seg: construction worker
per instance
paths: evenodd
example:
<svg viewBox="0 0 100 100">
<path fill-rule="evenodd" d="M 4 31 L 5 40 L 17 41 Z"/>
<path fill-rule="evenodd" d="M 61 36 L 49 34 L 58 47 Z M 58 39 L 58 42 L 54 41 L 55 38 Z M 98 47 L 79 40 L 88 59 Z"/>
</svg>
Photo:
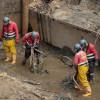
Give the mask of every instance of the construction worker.
<svg viewBox="0 0 100 100">
<path fill-rule="evenodd" d="M 39 49 L 40 36 L 38 32 L 32 31 L 34 32 L 27 33 L 24 35 L 23 40 L 22 40 L 25 47 L 25 57 L 22 63 L 24 65 L 25 65 L 28 58 L 30 57 L 31 53 L 31 48 L 33 45 L 35 49 Z M 37 61 L 37 63 L 39 63 L 38 54 L 35 50 L 34 53 L 36 53 Z"/>
<path fill-rule="evenodd" d="M 93 81 L 94 71 L 94 67 L 97 66 L 98 66 L 98 55 L 94 45 L 92 43 L 88 43 L 85 39 L 81 39 L 80 42 L 81 46 L 85 52 L 86 52 L 89 64 L 89 69 L 88 78 L 89 82 L 92 82 Z"/>
<path fill-rule="evenodd" d="M 77 81 L 78 81 L 80 88 L 86 93 L 82 95 L 85 96 L 90 96 L 91 94 L 91 88 L 87 78 L 88 68 L 89 70 L 88 63 L 88 62 L 86 54 L 81 48 L 80 44 L 78 43 L 76 44 L 75 44 L 74 48 L 75 52 L 74 63 L 74 68 L 75 66 L 78 71 L 77 77 Z"/>
<path fill-rule="evenodd" d="M 5 62 L 6 61 L 11 61 L 11 64 L 15 64 L 16 62 L 16 49 L 15 44 L 18 43 L 19 39 L 19 37 L 18 28 L 16 23 L 10 20 L 10 18 L 6 16 L 5 18 L 4 16 L 3 22 L 3 26 L 1 36 L 2 41 L 3 39 L 3 46 L 5 50 L 6 56 Z"/>
</svg>

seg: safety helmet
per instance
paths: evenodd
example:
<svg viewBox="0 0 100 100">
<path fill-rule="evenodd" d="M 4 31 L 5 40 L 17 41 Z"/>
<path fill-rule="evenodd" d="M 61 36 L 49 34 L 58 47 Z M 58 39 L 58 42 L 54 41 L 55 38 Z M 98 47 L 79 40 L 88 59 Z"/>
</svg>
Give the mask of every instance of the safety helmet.
<svg viewBox="0 0 100 100">
<path fill-rule="evenodd" d="M 80 42 L 80 44 L 82 48 L 86 48 L 88 46 L 88 42 L 84 39 L 81 39 Z"/>
<path fill-rule="evenodd" d="M 10 18 L 6 16 L 5 16 L 3 20 L 4 24 L 7 25 L 9 24 L 10 20 Z"/>
<path fill-rule="evenodd" d="M 37 34 L 34 30 L 31 34 L 33 38 L 36 34 Z"/>
<path fill-rule="evenodd" d="M 74 46 L 74 51 L 77 52 L 81 50 L 81 45 L 78 43 L 77 42 Z"/>
</svg>

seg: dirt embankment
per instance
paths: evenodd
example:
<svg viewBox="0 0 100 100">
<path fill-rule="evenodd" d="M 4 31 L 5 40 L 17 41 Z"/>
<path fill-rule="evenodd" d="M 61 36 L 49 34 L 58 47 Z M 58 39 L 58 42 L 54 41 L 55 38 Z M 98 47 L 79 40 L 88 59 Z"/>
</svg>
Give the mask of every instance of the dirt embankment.
<svg viewBox="0 0 100 100">
<path fill-rule="evenodd" d="M 6 74 L 8 73 L 2 72 L 4 73 L 0 73 L 0 100 L 57 100 L 61 98 L 67 98 L 63 100 L 72 100 L 71 97 L 71 96 L 64 97 L 60 97 L 58 94 L 54 93 L 51 92 L 41 88 L 41 87 L 35 85 L 39 85 L 39 83 L 34 83 L 34 80 L 33 82 L 28 80 L 26 80 L 22 81 L 22 82 L 14 77 L 12 77 L 8 75 Z"/>
<path fill-rule="evenodd" d="M 75 5 L 72 3 L 70 2 L 75 2 L 75 0 L 53 0 L 52 2 L 48 3 L 43 2 L 43 0 L 35 0 L 34 2 L 33 0 L 33 4 L 32 2 L 29 7 L 35 11 L 46 15 L 52 17 L 50 18 L 54 18 L 54 19 L 63 21 L 67 23 L 69 23 L 82 28 L 93 31 L 98 32 L 98 31 L 100 27 L 100 1 L 98 0 L 90 1 L 92 0 L 81 0 L 79 4 Z M 76 1 L 77 3 L 77 0 Z"/>
</svg>

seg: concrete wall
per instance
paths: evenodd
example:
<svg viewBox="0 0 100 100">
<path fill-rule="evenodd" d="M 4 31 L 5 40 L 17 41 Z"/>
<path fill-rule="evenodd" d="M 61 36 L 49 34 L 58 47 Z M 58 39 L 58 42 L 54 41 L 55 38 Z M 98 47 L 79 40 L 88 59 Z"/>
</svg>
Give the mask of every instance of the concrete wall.
<svg viewBox="0 0 100 100">
<path fill-rule="evenodd" d="M 83 36 L 90 42 L 94 43 L 94 42 L 96 38 L 96 34 L 94 33 L 90 33 L 90 32 L 79 28 L 69 24 L 54 20 L 55 19 L 50 19 L 49 17 L 35 13 L 32 11 L 30 11 L 30 22 L 34 30 L 36 30 L 40 32 L 43 40 L 46 42 L 51 44 L 57 47 L 63 48 L 61 47 L 66 46 L 67 46 L 71 48 L 72 49 L 75 43 L 77 43 L 81 38 Z M 100 52 L 100 38 L 96 45 L 97 50 Z"/>
<path fill-rule="evenodd" d="M 20 29 L 21 27 L 21 0 L 0 0 L 0 31 L 1 33 L 2 24 L 2 20 L 4 16 L 10 16 L 11 20 L 15 21 L 19 27 Z"/>
</svg>

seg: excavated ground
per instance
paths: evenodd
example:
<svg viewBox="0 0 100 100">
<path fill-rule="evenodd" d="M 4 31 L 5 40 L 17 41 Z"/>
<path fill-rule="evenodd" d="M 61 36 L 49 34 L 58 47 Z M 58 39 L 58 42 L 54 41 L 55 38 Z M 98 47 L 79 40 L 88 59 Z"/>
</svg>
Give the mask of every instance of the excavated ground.
<svg viewBox="0 0 100 100">
<path fill-rule="evenodd" d="M 34 84 L 36 84 L 36 86 L 40 87 L 44 90 L 42 91 L 48 91 L 52 93 L 56 93 L 59 94 L 60 97 L 70 95 L 73 99 L 74 100 L 99 100 L 100 98 L 100 76 L 100 67 L 96 68 L 95 82 L 92 85 L 93 94 L 91 97 L 85 98 L 81 96 L 81 93 L 70 86 L 61 82 L 67 77 L 71 76 L 73 72 L 72 68 L 70 68 L 62 63 L 60 59 L 61 55 L 61 51 L 59 49 L 49 46 L 45 44 L 43 44 L 41 48 L 47 55 L 47 57 L 45 57 L 44 66 L 44 70 L 45 68 L 48 72 L 49 73 L 45 73 L 45 72 L 41 74 L 34 74 L 29 71 L 29 62 L 27 62 L 26 66 L 22 66 L 21 64 L 23 59 L 24 50 L 20 47 L 22 46 L 18 46 L 17 64 L 13 66 L 11 66 L 9 62 L 7 63 L 2 60 L 4 57 L 3 51 L 1 49 L 0 54 L 1 59 L 0 62 L 0 72 L 5 72 L 9 75 L 16 78 L 17 79 L 21 81 L 25 81 L 25 80 L 29 81 L 33 81 Z M 41 100 L 39 99 L 31 99 L 34 98 L 38 98 L 29 92 L 29 91 L 24 89 L 19 85 L 11 80 L 12 79 L 8 79 L 0 77 L 0 100 Z M 67 100 L 69 99 L 65 99 L 63 100 Z M 59 99 L 54 99 L 56 100 L 58 100 Z M 49 99 L 52 100 L 54 100 L 53 99 Z"/>
<path fill-rule="evenodd" d="M 91 1 L 87 0 L 81 0 L 80 4 L 78 5 L 69 4 L 71 3 L 67 1 L 72 1 L 70 0 L 54 0 L 51 2 L 47 4 L 48 3 L 42 2 L 44 0 L 34 0 L 33 3 L 32 3 L 29 5 L 30 9 L 31 9 L 37 12 L 48 16 L 57 20 L 59 20 L 63 22 L 69 23 L 76 26 L 80 27 L 84 29 L 96 32 L 99 32 L 100 24 L 99 19 L 100 21 L 100 1 L 98 0 L 95 1 L 97 2 L 94 2 L 90 0 Z M 73 0 L 72 0 L 73 2 L 75 1 Z"/>
</svg>

